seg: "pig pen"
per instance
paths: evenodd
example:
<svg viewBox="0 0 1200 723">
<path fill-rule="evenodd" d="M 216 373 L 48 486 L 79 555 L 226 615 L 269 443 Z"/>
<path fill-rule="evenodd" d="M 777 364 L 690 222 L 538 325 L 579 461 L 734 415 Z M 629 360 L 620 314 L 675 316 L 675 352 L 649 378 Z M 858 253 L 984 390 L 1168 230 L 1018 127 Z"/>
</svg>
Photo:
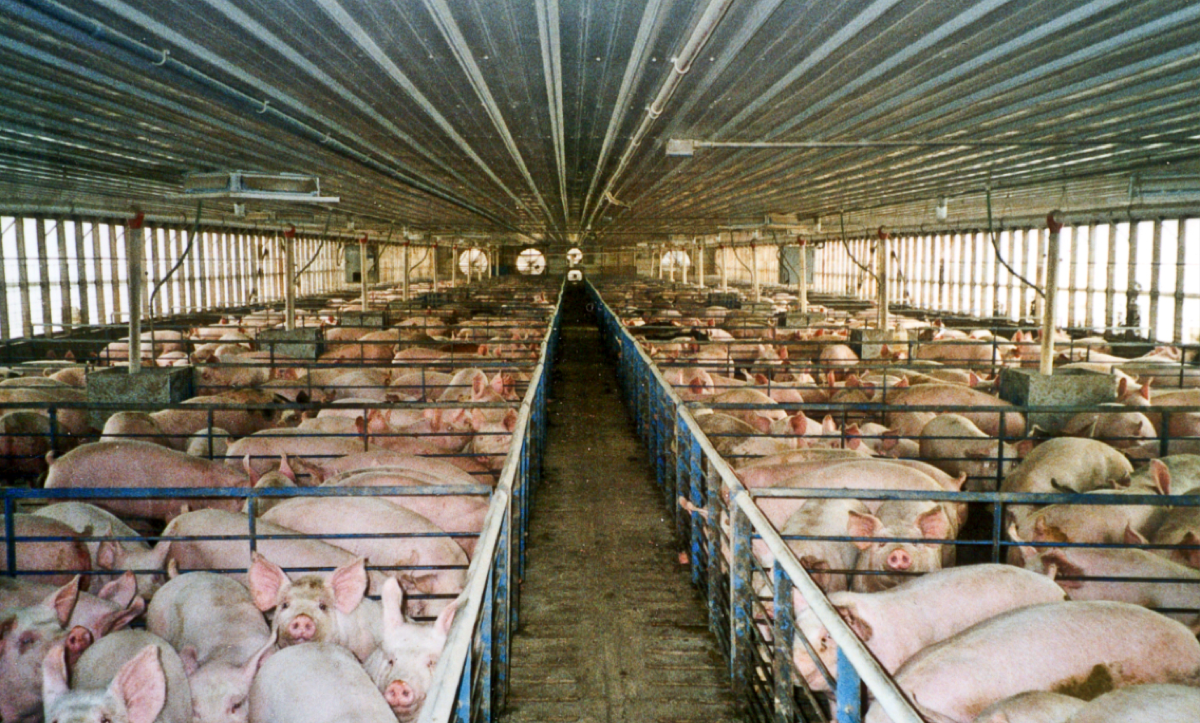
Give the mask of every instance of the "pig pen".
<svg viewBox="0 0 1200 723">
<path fill-rule="evenodd" d="M 891 358 L 866 369 L 849 369 L 836 354 L 822 358 L 822 349 L 848 340 L 792 342 L 771 315 L 745 316 L 729 328 L 735 339 L 714 340 L 698 332 L 728 311 L 713 308 L 711 293 L 661 284 L 601 285 L 595 299 L 599 320 L 621 365 L 619 374 L 639 431 L 658 464 L 658 479 L 665 502 L 675 509 L 680 542 L 689 549 L 693 580 L 709 600 L 711 629 L 729 657 L 734 683 L 755 720 L 859 720 L 865 705 L 860 680 L 892 720 L 921 720 L 902 689 L 842 617 L 813 577 L 854 573 L 850 568 L 806 569 L 792 547 L 830 542 L 904 546 L 924 544 L 957 550 L 960 564 L 944 572 L 966 575 L 1009 559 L 1041 572 L 1055 566 L 1055 580 L 1074 600 L 1125 600 L 1182 618 L 1194 630 L 1200 601 L 1195 569 L 1146 552 L 1153 549 L 1185 560 L 1199 548 L 1186 534 L 1198 498 L 1188 493 L 1189 453 L 1199 441 L 1188 423 L 1199 409 L 1187 394 L 1196 369 L 1178 358 L 1120 362 L 1163 382 L 1172 377 L 1183 393 L 1119 405 L 990 405 L 920 404 L 904 401 L 888 371 L 905 365 Z M 1035 492 L 1005 491 L 1004 481 L 1023 455 L 999 444 L 990 455 L 947 452 L 946 447 L 975 439 L 952 428 L 925 440 L 942 449 L 923 461 L 962 470 L 970 491 L 873 489 L 866 483 L 851 491 L 829 483 L 811 489 L 745 485 L 740 473 L 758 459 L 783 450 L 772 448 L 796 430 L 705 427 L 700 422 L 709 411 L 748 414 L 802 411 L 819 421 L 828 414 L 835 428 L 813 431 L 813 445 L 842 450 L 887 442 L 898 448 L 907 436 L 878 430 L 846 434 L 847 427 L 893 413 L 925 413 L 944 418 L 959 412 L 995 415 L 994 423 L 1015 441 L 1049 436 L 1025 420 L 1082 416 L 1071 433 L 1120 447 L 1141 465 L 1122 489 L 1087 491 L 1064 484 Z M 796 509 L 810 500 L 853 500 L 901 505 L 941 503 L 971 510 L 959 535 L 931 542 L 917 533 L 781 534 L 780 506 Z M 1010 510 L 1067 510 L 1067 519 L 1104 520 L 1126 513 L 1137 519 L 1157 519 L 1165 510 L 1179 518 L 1170 539 L 1116 529 L 1071 540 L 1050 524 L 1029 539 L 1007 533 Z M 1020 366 L 1033 341 L 1011 345 L 992 337 L 987 360 L 941 365 L 937 371 L 982 380 L 1009 366 Z M 658 318 L 662 325 L 682 324 L 653 340 L 633 338 L 646 326 L 630 325 L 651 310 L 650 295 L 670 298 L 670 312 Z M 722 392 L 748 389 L 764 394 L 784 390 L 799 400 L 763 404 L 710 401 Z M 1094 354 L 1088 341 L 1071 339 L 1055 347 L 1066 364 Z M 848 371 L 871 371 L 883 377 L 869 393 L 845 383 Z M 862 314 L 863 305 L 827 314 L 826 333 Z M 921 337 L 891 346 L 906 358 L 920 359 Z M 1145 460 L 1162 456 L 1178 482 L 1164 488 L 1161 472 Z M 1127 425 L 1132 408 L 1156 421 L 1152 431 Z M 842 400 L 803 401 L 806 394 L 823 395 L 837 383 Z M 812 382 L 774 381 L 796 371 L 797 360 Z M 788 349 L 786 361 L 754 346 L 761 343 Z M 756 340 L 738 334 L 757 325 L 765 334 Z M 803 630 L 797 626 L 797 603 L 807 608 Z M 828 637 L 811 638 L 814 618 Z M 973 342 L 945 340 L 945 347 L 966 347 Z M 1075 690 L 1085 698 L 1103 690 Z M 821 654 L 836 643 L 837 655 Z"/>
<path fill-rule="evenodd" d="M 298 315 L 318 331 L 307 359 L 303 343 L 279 341 L 266 332 L 283 320 L 274 308 L 157 325 L 154 340 L 142 349 L 152 359 L 186 360 L 197 401 L 156 405 L 117 400 L 95 403 L 68 393 L 56 398 L 9 397 L 0 406 L 4 413 L 31 415 L 45 421 L 31 429 L 8 428 L 4 502 L 7 575 L 18 579 L 48 582 L 78 574 L 87 582 L 109 572 L 95 564 L 38 564 L 36 546 L 60 544 L 122 545 L 161 542 L 166 520 L 126 516 L 129 531 L 86 529 L 81 533 L 27 531 L 17 524 L 50 502 L 91 502 L 112 507 L 187 504 L 194 515 L 213 507 L 249 510 L 242 532 L 193 530 L 171 535 L 172 544 L 235 541 L 246 545 L 240 559 L 229 565 L 179 566 L 245 573 L 251 550 L 265 551 L 281 543 L 327 541 L 361 551 L 392 543 L 403 546 L 461 545 L 461 562 L 392 560 L 366 566 L 373 583 L 388 575 L 435 581 L 406 591 L 407 611 L 426 621 L 452 601 L 458 605 L 437 669 L 425 695 L 424 720 L 448 720 L 455 715 L 487 720 L 502 706 L 507 689 L 509 638 L 516 621 L 530 498 L 540 472 L 550 363 L 558 340 L 559 316 L 556 286 L 508 280 L 403 297 L 392 288 L 372 289 L 367 312 L 377 314 L 375 323 L 366 323 L 361 304 L 332 296 L 302 302 L 310 313 Z M 107 442 L 94 442 L 105 422 L 93 426 L 93 416 L 121 413 L 126 422 L 180 418 L 205 430 L 238 424 L 236 436 L 199 435 L 194 461 L 220 471 L 222 486 L 185 487 L 169 482 L 171 467 L 155 470 L 163 484 L 41 488 L 47 450 L 58 462 L 85 447 L 128 444 L 161 448 L 179 441 L 180 431 L 128 423 L 107 431 Z M 274 503 L 311 501 L 311 515 L 341 500 L 387 500 L 451 507 L 462 501 L 479 510 L 470 530 L 355 528 L 355 520 L 339 532 L 278 530 L 259 519 Z M 108 334 L 100 333 L 7 349 L 16 389 L 39 388 L 46 371 L 77 370 L 81 376 L 129 358 Z M 201 358 L 195 353 L 214 342 L 200 334 L 184 337 L 187 329 L 240 336 L 221 341 L 245 348 Z M 383 453 L 383 465 L 342 471 L 336 461 Z M 481 419 L 479 428 L 429 425 L 450 416 Z M 326 572 L 334 564 L 282 564 L 289 573 Z M 57 346 L 57 365 L 28 357 Z M 395 467 L 401 457 L 429 461 L 426 468 Z M 175 461 L 185 454 L 174 449 L 153 453 Z M 442 575 L 462 582 L 451 589 L 437 583 Z M 362 336 L 400 329 L 395 339 Z M 398 418 L 419 423 L 394 429 L 389 423 Z M 156 344 L 178 333 L 169 352 Z M 456 440 L 466 436 L 471 449 L 455 449 Z M 384 381 L 369 376 L 382 366 L 388 372 Z M 274 472 L 286 467 L 290 482 Z M 278 445 L 290 453 L 284 463 Z"/>
</svg>

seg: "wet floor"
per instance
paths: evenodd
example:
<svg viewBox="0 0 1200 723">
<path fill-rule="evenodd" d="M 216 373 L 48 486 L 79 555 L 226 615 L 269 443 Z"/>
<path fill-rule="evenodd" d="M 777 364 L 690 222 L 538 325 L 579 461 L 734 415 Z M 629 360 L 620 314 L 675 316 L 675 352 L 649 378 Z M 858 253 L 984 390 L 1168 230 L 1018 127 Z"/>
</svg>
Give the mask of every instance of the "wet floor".
<svg viewBox="0 0 1200 723">
<path fill-rule="evenodd" d="M 560 353 L 549 410 L 550 425 L 543 482 L 533 503 L 526 575 L 521 594 L 521 626 L 512 643 L 510 705 L 502 720 L 509 723 L 586 721 L 590 723 L 715 722 L 741 720 L 728 680 L 728 668 L 708 630 L 705 605 L 690 583 L 687 567 L 680 564 L 671 524 L 656 486 L 650 462 L 624 410 L 612 365 L 604 356 L 598 333 L 576 297 L 565 311 Z"/>
</svg>

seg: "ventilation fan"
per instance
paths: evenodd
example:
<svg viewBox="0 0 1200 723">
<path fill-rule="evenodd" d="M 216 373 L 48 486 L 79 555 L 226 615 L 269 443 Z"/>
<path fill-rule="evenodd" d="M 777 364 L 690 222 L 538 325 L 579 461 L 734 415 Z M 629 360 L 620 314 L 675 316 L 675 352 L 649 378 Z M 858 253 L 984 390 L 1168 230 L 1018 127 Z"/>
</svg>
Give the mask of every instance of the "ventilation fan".
<svg viewBox="0 0 1200 723">
<path fill-rule="evenodd" d="M 459 268 L 462 273 L 467 274 L 473 277 L 481 277 L 488 269 L 488 262 L 486 254 L 482 251 L 478 249 L 468 249 L 461 254 L 459 258 Z"/>
<path fill-rule="evenodd" d="M 527 249 L 519 254 L 517 260 L 517 267 L 518 273 L 526 275 L 539 275 L 545 272 L 546 264 L 546 259 L 542 252 L 535 249 Z"/>
</svg>

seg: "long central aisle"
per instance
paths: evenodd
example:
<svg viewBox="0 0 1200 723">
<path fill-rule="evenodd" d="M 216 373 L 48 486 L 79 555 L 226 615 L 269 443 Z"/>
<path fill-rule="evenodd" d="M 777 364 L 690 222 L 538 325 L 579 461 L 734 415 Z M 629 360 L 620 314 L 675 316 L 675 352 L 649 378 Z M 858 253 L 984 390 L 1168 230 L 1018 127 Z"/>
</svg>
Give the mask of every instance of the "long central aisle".
<svg viewBox="0 0 1200 723">
<path fill-rule="evenodd" d="M 598 333 L 583 307 L 587 299 L 578 293 L 567 298 L 553 398 L 549 401 L 549 429 L 543 481 L 533 503 L 526 575 L 521 596 L 521 629 L 513 640 L 508 723 L 585 721 L 589 723 L 715 722 L 740 720 L 728 680 L 728 668 L 707 628 L 705 608 L 677 557 L 670 520 L 666 517 L 646 452 L 639 443 L 623 407 L 614 370 L 606 363 Z"/>
</svg>

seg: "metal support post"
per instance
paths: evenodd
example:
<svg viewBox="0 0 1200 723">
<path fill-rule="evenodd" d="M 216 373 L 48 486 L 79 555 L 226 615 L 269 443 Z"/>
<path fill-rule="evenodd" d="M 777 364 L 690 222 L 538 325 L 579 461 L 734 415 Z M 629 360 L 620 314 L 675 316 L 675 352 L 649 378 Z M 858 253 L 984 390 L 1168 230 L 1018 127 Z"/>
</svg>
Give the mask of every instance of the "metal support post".
<svg viewBox="0 0 1200 723">
<path fill-rule="evenodd" d="M 295 274 L 294 241 L 295 231 L 292 229 L 284 233 L 285 273 L 285 325 L 287 330 L 294 330 L 296 318 L 295 311 L 295 296 L 297 280 Z"/>
<path fill-rule="evenodd" d="M 143 267 L 145 234 L 143 226 L 144 214 L 139 213 L 127 226 L 126 251 L 128 268 L 129 300 L 129 323 L 128 370 L 130 374 L 138 374 L 141 369 L 141 326 L 142 300 L 144 287 L 143 276 Z"/>
<path fill-rule="evenodd" d="M 890 261 L 889 255 L 890 249 L 890 235 L 880 227 L 878 234 L 878 247 L 877 251 L 878 267 L 878 322 L 880 330 L 887 330 L 889 323 L 889 294 L 888 281 Z"/>
<path fill-rule="evenodd" d="M 1047 254 L 1045 260 L 1045 286 L 1044 313 L 1042 321 L 1041 355 L 1039 372 L 1044 375 L 1051 375 L 1053 371 L 1053 354 L 1059 258 L 1059 238 L 1063 223 L 1057 218 L 1058 211 L 1053 211 L 1047 215 L 1048 239 Z"/>
<path fill-rule="evenodd" d="M 802 241 L 799 246 L 798 260 L 799 264 L 798 274 L 797 291 L 799 310 L 801 314 L 808 314 L 808 272 L 807 249 L 806 243 Z"/>
</svg>

